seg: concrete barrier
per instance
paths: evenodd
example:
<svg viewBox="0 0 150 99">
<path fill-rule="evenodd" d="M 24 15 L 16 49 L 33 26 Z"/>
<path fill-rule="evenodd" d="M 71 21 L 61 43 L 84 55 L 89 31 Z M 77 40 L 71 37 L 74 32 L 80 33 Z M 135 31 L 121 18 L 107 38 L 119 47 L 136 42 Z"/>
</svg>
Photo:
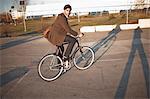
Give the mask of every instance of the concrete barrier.
<svg viewBox="0 0 150 99">
<path fill-rule="evenodd" d="M 139 18 L 138 23 L 141 29 L 142 28 L 150 28 L 150 19 L 140 19 Z"/>
<path fill-rule="evenodd" d="M 109 31 L 113 30 L 116 26 L 117 25 L 103 25 L 99 26 L 84 26 L 80 28 L 80 32 L 94 32 L 105 31 Z"/>
<path fill-rule="evenodd" d="M 94 26 L 96 27 L 96 31 L 111 31 L 115 28 L 116 28 L 117 25 L 103 25 L 99 26 Z"/>
<path fill-rule="evenodd" d="M 115 29 L 117 25 L 101 25 L 99 26 L 84 26 L 80 28 L 80 32 L 95 32 L 106 31 L 110 31 L 114 29 L 114 27 Z M 120 26 L 121 30 L 124 30 L 135 29 L 139 26 L 141 28 L 150 28 L 150 19 L 139 19 L 138 22 L 138 24 L 121 24 Z"/>
<path fill-rule="evenodd" d="M 80 28 L 80 32 L 96 32 L 96 30 L 95 26 L 84 26 Z"/>
<path fill-rule="evenodd" d="M 124 30 L 135 29 L 140 25 L 137 24 L 121 24 L 120 27 L 121 30 Z"/>
</svg>

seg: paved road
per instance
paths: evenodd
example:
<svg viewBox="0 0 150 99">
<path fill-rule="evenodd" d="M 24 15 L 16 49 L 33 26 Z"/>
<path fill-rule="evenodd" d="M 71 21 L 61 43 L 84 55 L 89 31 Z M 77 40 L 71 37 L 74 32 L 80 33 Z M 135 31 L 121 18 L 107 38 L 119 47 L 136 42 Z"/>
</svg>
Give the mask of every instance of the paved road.
<svg viewBox="0 0 150 99">
<path fill-rule="evenodd" d="M 46 40 L 40 36 L 28 36 L 12 38 L 5 38 L 1 39 L 1 49 L 0 47 L 1 55 L 1 67 L 0 76 L 1 80 L 0 84 L 1 96 L 2 99 L 115 99 L 123 99 L 121 98 L 130 99 L 148 99 L 150 96 L 150 81 L 149 77 L 150 73 L 150 49 L 150 29 L 137 29 L 135 30 L 119 31 L 115 31 L 95 33 L 88 33 L 83 37 L 81 41 L 83 45 L 88 45 L 93 47 L 97 49 L 95 52 L 96 56 L 96 60 L 92 67 L 84 71 L 77 70 L 76 68 L 73 68 L 58 79 L 52 82 L 48 82 L 44 81 L 38 76 L 37 69 L 37 65 L 42 56 L 48 53 L 55 51 L 55 46 L 52 45 Z M 116 40 L 110 44 L 109 49 L 101 49 L 100 42 L 105 39 L 101 38 L 107 37 L 108 33 L 112 33 L 116 33 Z M 108 50 L 103 55 L 104 50 Z"/>
</svg>

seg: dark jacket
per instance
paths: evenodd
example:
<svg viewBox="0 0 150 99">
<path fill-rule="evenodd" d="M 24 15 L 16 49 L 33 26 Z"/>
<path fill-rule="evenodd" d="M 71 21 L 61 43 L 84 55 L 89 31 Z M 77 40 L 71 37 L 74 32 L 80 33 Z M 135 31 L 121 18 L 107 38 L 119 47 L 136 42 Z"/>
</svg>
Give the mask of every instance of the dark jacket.
<svg viewBox="0 0 150 99">
<path fill-rule="evenodd" d="M 67 33 L 69 33 L 75 36 L 79 34 L 78 33 L 71 29 L 68 23 L 68 21 L 66 17 L 63 13 L 62 13 L 58 15 L 50 30 L 50 32 L 48 36 L 48 40 L 53 44 L 56 45 L 60 45 L 64 42 L 65 36 L 66 38 Z"/>
</svg>

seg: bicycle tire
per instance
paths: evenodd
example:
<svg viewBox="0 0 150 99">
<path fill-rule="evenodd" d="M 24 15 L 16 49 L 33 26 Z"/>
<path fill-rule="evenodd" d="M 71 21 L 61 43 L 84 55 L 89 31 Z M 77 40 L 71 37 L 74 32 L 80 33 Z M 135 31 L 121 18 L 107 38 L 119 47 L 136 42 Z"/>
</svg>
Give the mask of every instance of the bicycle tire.
<svg viewBox="0 0 150 99">
<path fill-rule="evenodd" d="M 45 56 L 40 60 L 38 67 L 38 73 L 41 78 L 46 81 L 52 81 L 56 79 L 62 74 L 63 70 L 63 64 L 62 59 L 58 56 L 57 56 L 54 54 L 49 54 Z"/>
<path fill-rule="evenodd" d="M 76 52 L 73 59 L 73 62 L 76 68 L 80 70 L 84 70 L 89 68 L 93 63 L 94 61 L 95 55 L 93 51 L 90 47 L 86 46 L 83 46 L 79 48 Z"/>
</svg>

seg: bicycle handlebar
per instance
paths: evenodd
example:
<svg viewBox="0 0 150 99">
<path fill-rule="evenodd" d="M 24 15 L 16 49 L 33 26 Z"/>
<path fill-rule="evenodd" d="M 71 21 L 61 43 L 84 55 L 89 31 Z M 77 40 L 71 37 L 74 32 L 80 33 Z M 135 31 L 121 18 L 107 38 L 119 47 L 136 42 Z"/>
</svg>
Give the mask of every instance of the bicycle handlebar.
<svg viewBox="0 0 150 99">
<path fill-rule="evenodd" d="M 75 38 L 79 38 L 83 37 L 84 35 L 84 33 L 82 33 L 76 36 Z M 81 35 L 82 34 L 83 35 L 80 37 L 79 35 Z"/>
</svg>

